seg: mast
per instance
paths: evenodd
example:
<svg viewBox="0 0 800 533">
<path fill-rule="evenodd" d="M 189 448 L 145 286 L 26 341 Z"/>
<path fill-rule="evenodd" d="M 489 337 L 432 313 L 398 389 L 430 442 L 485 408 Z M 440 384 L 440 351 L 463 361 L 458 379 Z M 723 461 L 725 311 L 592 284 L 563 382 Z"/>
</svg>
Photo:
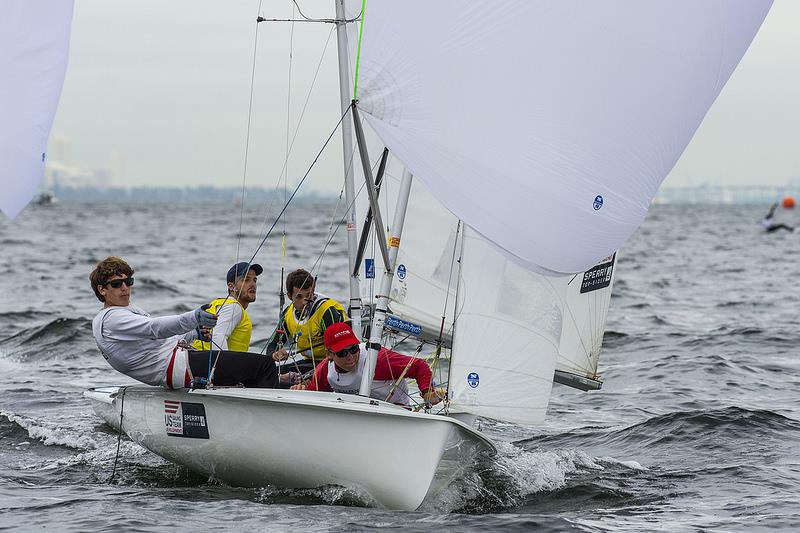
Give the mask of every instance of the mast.
<svg viewBox="0 0 800 533">
<path fill-rule="evenodd" d="M 380 290 L 376 300 L 368 346 L 368 354 L 369 360 L 362 377 L 359 394 L 363 396 L 369 396 L 376 365 L 378 352 L 381 347 L 381 340 L 388 308 L 389 295 L 394 277 L 395 268 L 413 176 L 408 170 L 404 170 L 389 239 L 389 252 L 388 256 L 389 262 L 386 266 L 382 280 Z"/>
<path fill-rule="evenodd" d="M 360 395 L 369 397 L 377 360 L 377 356 L 381 346 L 381 339 L 388 310 L 389 295 L 394 276 L 394 271 L 400 243 L 408 202 L 413 175 L 406 169 L 403 173 L 390 235 L 388 242 L 383 233 L 381 218 L 373 183 L 365 139 L 359 118 L 357 107 L 354 102 L 352 109 L 355 131 L 371 205 L 375 218 L 374 223 L 379 246 L 384 262 L 384 275 L 381 282 L 380 292 L 376 297 L 368 346 L 368 361 L 362 376 L 359 392 Z"/>
<path fill-rule="evenodd" d="M 356 229 L 355 202 L 355 192 L 352 160 L 353 152 L 352 127 L 349 121 L 345 120 L 342 125 L 342 141 L 345 189 L 345 199 L 347 210 L 345 217 L 347 230 L 349 291 L 349 298 L 348 313 L 353 329 L 360 338 L 362 334 L 361 320 L 362 304 L 360 289 L 360 281 L 358 275 L 358 265 L 355 264 L 358 244 Z M 348 61 L 346 17 L 344 7 L 344 0 L 335 0 L 337 37 L 338 67 L 341 115 L 344 115 L 350 105 L 350 91 Z"/>
</svg>

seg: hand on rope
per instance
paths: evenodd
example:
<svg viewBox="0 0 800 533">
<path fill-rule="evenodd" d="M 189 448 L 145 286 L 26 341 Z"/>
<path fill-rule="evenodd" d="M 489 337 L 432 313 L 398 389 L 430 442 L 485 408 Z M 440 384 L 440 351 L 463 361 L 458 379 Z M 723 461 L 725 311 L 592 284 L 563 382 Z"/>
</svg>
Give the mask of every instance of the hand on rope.
<svg viewBox="0 0 800 533">
<path fill-rule="evenodd" d="M 198 326 L 202 327 L 213 328 L 217 321 L 217 317 L 213 314 L 205 311 L 211 306 L 207 304 L 198 308 L 194 312 L 194 317 L 198 323 Z"/>
<path fill-rule="evenodd" d="M 273 361 L 278 362 L 288 359 L 291 355 L 289 351 L 284 348 L 280 348 L 280 349 L 274 352 L 272 356 Z"/>
<path fill-rule="evenodd" d="M 202 327 L 199 326 L 196 328 L 197 338 L 203 342 L 211 342 L 212 338 L 212 328 L 204 326 Z"/>
<path fill-rule="evenodd" d="M 303 383 L 299 383 L 299 384 L 292 385 L 290 388 L 290 390 L 305 390 L 307 389 L 307 385 Z"/>
<path fill-rule="evenodd" d="M 280 379 L 281 383 L 288 384 L 292 384 L 292 390 L 297 385 L 301 384 L 301 380 L 302 376 L 301 373 L 291 371 L 280 375 L 279 379 Z"/>
<path fill-rule="evenodd" d="M 426 392 L 422 394 L 423 400 L 425 401 L 426 407 L 430 407 L 439 403 L 445 399 L 446 395 L 445 391 L 441 389 L 437 389 L 433 387 Z"/>
</svg>

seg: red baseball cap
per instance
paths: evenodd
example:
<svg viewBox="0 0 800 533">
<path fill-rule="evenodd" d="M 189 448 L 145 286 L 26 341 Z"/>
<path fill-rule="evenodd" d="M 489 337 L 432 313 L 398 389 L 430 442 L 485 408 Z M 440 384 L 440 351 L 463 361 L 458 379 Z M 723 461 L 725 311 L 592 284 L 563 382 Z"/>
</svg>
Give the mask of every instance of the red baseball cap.
<svg viewBox="0 0 800 533">
<path fill-rule="evenodd" d="M 334 352 L 340 351 L 350 346 L 360 344 L 360 341 L 353 331 L 349 324 L 342 322 L 337 322 L 328 327 L 324 333 L 324 343 L 325 347 Z"/>
</svg>

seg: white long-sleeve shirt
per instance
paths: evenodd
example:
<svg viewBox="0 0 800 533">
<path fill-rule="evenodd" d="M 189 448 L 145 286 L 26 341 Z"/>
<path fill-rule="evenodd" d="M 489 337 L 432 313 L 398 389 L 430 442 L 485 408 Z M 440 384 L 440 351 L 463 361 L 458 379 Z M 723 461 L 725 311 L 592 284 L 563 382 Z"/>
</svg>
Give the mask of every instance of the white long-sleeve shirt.
<svg viewBox="0 0 800 533">
<path fill-rule="evenodd" d="M 150 385 L 163 385 L 166 379 L 166 373 L 169 360 L 179 340 L 190 340 L 198 324 L 193 310 L 176 316 L 151 317 L 146 311 L 132 304 L 125 307 L 114 306 L 102 309 L 93 320 L 93 333 L 99 350 L 113 368 L 133 378 Z"/>
<path fill-rule="evenodd" d="M 238 326 L 242 319 L 242 306 L 232 299 L 231 302 L 222 306 L 217 313 L 217 322 L 213 329 L 212 338 L 212 345 L 215 349 L 228 350 L 228 338 L 236 327 Z"/>
</svg>

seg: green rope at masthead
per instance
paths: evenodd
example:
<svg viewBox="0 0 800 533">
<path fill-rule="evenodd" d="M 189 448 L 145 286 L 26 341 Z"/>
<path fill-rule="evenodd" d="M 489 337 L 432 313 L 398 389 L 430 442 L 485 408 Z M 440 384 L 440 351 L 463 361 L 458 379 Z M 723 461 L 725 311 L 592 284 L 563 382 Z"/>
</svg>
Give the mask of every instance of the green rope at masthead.
<svg viewBox="0 0 800 533">
<path fill-rule="evenodd" d="M 353 100 L 357 100 L 358 77 L 360 60 L 361 45 L 363 34 L 365 12 L 365 8 L 366 0 L 362 0 L 361 14 L 360 19 L 361 19 L 361 23 L 359 31 L 359 35 L 357 49 L 354 81 L 354 85 Z"/>
</svg>

